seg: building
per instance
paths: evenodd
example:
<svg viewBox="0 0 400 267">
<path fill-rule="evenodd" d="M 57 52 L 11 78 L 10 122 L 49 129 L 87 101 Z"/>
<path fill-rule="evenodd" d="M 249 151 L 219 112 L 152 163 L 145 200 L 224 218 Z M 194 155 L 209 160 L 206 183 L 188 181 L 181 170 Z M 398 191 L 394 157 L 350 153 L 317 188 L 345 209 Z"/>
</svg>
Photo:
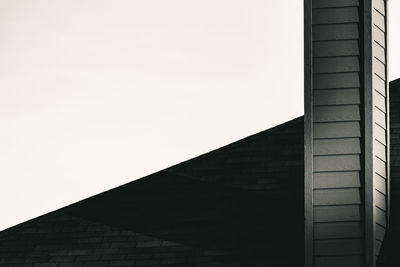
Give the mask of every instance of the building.
<svg viewBox="0 0 400 267">
<path fill-rule="evenodd" d="M 303 185 L 304 181 L 303 116 L 276 127 L 243 139 L 234 143 L 162 171 L 100 194 L 0 232 L 0 266 L 303 266 L 304 257 L 303 253 L 304 225 Z M 399 266 L 400 260 L 397 256 L 397 245 L 400 240 L 400 79 L 391 83 L 391 195 L 392 211 L 390 219 L 390 229 L 383 244 L 378 266 Z"/>
<path fill-rule="evenodd" d="M 305 0 L 305 116 L 301 117 L 185 162 L 0 232 L 0 266 L 247 266 L 313 266 L 317 267 L 400 266 L 400 260 L 396 254 L 396 245 L 400 240 L 400 90 L 400 78 L 387 86 L 386 11 L 386 0 Z"/>
</svg>

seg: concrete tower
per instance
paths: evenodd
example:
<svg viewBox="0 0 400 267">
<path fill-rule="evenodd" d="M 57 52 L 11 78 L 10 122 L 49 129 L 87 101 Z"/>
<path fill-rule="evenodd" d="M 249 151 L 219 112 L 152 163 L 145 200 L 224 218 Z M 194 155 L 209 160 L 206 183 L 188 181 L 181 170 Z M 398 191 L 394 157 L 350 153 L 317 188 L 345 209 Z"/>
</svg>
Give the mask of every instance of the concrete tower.
<svg viewBox="0 0 400 267">
<path fill-rule="evenodd" d="M 376 261 L 388 224 L 390 202 L 389 173 L 389 101 L 387 79 L 387 0 L 305 0 L 305 256 L 306 266 L 327 267 L 339 266 L 343 267 L 376 266 Z"/>
</svg>

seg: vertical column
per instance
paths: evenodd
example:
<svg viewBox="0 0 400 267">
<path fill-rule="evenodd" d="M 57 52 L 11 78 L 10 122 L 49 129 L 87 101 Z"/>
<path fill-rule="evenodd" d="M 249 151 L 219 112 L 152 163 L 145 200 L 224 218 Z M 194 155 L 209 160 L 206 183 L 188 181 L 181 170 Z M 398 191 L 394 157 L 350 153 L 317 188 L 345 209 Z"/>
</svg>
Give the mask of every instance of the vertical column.
<svg viewBox="0 0 400 267">
<path fill-rule="evenodd" d="M 365 66 L 364 71 L 365 87 L 364 91 L 365 97 L 365 169 L 365 208 L 366 242 L 365 247 L 367 252 L 366 257 L 369 266 L 375 266 L 377 257 L 379 253 L 388 225 L 389 209 L 389 149 L 390 145 L 389 130 L 390 130 L 388 113 L 389 109 L 386 60 L 387 62 L 386 35 L 387 22 L 386 15 L 387 4 L 385 0 L 368 0 L 364 7 L 365 18 L 364 22 L 365 32 L 364 36 L 365 56 Z"/>
<path fill-rule="evenodd" d="M 390 140 L 389 135 L 388 98 L 387 72 L 386 61 L 387 57 L 386 40 L 386 0 L 372 0 L 371 11 L 371 29 L 372 71 L 372 115 L 373 125 L 372 129 L 373 143 L 373 163 L 372 161 L 373 171 L 372 175 L 373 183 L 373 204 L 372 208 L 374 223 L 374 235 L 373 240 L 374 262 L 376 262 L 376 257 L 379 253 L 387 227 L 389 202 L 388 196 L 389 188 L 389 162 L 388 143 Z"/>
<path fill-rule="evenodd" d="M 306 266 L 339 266 L 343 267 L 374 266 L 386 228 L 388 201 L 388 153 L 387 146 L 388 140 L 386 68 L 386 17 L 386 2 L 382 0 L 305 0 L 305 258 Z"/>
</svg>

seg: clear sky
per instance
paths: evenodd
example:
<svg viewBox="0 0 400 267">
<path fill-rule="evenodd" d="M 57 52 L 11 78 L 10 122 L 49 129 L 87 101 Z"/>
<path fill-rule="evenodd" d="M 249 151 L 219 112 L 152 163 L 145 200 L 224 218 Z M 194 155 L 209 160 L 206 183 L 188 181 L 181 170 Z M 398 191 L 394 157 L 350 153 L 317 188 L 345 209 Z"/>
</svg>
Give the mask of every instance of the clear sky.
<svg viewBox="0 0 400 267">
<path fill-rule="evenodd" d="M 272 1 L 259 0 L 12 0 L 0 0 L 0 215 L 0 230 L 180 162 L 294 118 L 303 114 L 303 9 L 301 0 Z M 400 48 L 400 36 L 395 37 L 400 21 L 393 13 L 400 13 L 400 1 L 391 1 L 391 78 L 400 77 Z"/>
</svg>

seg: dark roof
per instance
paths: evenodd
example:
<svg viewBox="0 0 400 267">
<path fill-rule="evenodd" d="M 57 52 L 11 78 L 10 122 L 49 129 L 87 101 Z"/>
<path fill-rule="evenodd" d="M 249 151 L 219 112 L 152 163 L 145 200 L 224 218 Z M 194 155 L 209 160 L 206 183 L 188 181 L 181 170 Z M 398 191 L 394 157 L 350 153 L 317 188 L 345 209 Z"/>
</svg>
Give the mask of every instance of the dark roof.
<svg viewBox="0 0 400 267">
<path fill-rule="evenodd" d="M 399 90 L 398 88 L 400 88 L 400 78 L 397 79 L 390 82 L 390 87 L 396 88 L 398 89 L 393 89 L 395 90 Z"/>
<path fill-rule="evenodd" d="M 14 227 L 0 233 L 0 266 L 40 263 L 56 263 L 68 266 L 79 262 L 85 266 L 122 265 L 133 266 L 301 266 L 303 261 L 303 171 L 303 117 L 291 121 L 151 175 L 100 194 Z"/>
<path fill-rule="evenodd" d="M 390 156 L 390 211 L 391 209 L 389 224 L 389 229 L 387 233 L 382 247 L 378 266 L 391 267 L 396 267 L 400 266 L 399 252 L 400 236 L 400 79 L 390 82 L 390 149 L 391 147 Z"/>
</svg>

